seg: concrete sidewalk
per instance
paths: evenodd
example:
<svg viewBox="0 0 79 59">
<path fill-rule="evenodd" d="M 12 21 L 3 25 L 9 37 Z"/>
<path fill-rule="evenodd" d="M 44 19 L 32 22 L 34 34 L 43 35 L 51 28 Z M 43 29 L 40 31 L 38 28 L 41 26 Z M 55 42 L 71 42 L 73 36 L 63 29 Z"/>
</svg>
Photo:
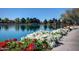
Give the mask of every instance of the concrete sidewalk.
<svg viewBox="0 0 79 59">
<path fill-rule="evenodd" d="M 61 40 L 60 42 L 63 43 L 63 44 L 59 46 L 54 48 L 52 51 L 79 51 L 79 29 L 74 29 L 76 30 L 73 30 L 66 35 L 68 36 L 64 36 Z"/>
</svg>

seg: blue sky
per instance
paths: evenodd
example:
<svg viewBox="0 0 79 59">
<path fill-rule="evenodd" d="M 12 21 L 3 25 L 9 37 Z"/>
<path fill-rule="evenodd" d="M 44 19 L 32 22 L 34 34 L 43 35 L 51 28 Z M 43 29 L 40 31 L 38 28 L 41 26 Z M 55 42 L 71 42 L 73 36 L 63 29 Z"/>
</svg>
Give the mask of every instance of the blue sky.
<svg viewBox="0 0 79 59">
<path fill-rule="evenodd" d="M 35 17 L 41 20 L 48 19 L 56 18 L 59 19 L 61 15 L 62 14 L 69 8 L 0 8 L 0 16 L 1 18 L 5 18 L 6 17 L 10 19 L 14 19 L 18 17 L 20 18 L 25 17 L 23 18 L 31 17 Z"/>
</svg>

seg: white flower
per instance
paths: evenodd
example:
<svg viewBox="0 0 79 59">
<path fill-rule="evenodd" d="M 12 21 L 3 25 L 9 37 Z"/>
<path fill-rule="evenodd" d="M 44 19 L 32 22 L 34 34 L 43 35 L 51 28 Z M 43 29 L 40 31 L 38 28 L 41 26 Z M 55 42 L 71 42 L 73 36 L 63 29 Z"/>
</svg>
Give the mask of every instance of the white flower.
<svg viewBox="0 0 79 59">
<path fill-rule="evenodd" d="M 56 46 L 56 43 L 54 42 L 50 43 L 49 44 L 51 48 L 52 48 Z"/>
<path fill-rule="evenodd" d="M 21 40 L 29 38 L 30 39 L 38 39 L 42 41 L 46 40 L 50 46 L 52 48 L 56 46 L 56 45 L 55 41 L 58 40 L 59 41 L 62 36 L 62 34 L 67 34 L 67 33 L 69 29 L 65 29 L 61 28 L 60 29 L 54 30 L 50 32 L 48 31 L 41 31 L 35 32 L 26 36 L 21 38 Z"/>
</svg>

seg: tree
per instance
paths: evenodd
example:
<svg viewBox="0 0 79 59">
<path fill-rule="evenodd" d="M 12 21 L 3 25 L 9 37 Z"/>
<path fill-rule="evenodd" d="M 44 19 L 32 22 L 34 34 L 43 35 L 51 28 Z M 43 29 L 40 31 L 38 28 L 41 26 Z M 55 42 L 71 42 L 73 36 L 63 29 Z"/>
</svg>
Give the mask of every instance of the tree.
<svg viewBox="0 0 79 59">
<path fill-rule="evenodd" d="M 33 18 L 31 19 L 32 23 L 40 23 L 40 20 L 36 18 Z"/>
<path fill-rule="evenodd" d="M 4 23 L 8 23 L 9 21 L 9 19 L 8 18 L 4 18 L 3 21 Z"/>
<path fill-rule="evenodd" d="M 45 24 L 47 24 L 48 23 L 46 19 L 42 22 Z"/>
<path fill-rule="evenodd" d="M 26 21 L 26 22 L 31 23 L 38 23 L 39 25 L 40 21 L 40 20 L 36 18 L 28 18 Z"/>
<path fill-rule="evenodd" d="M 30 22 L 30 18 L 28 16 L 26 19 L 26 23 L 29 23 Z"/>
<path fill-rule="evenodd" d="M 18 18 L 16 18 L 15 21 L 15 23 L 20 23 L 20 19 Z"/>
<path fill-rule="evenodd" d="M 53 23 L 53 19 L 52 21 L 51 19 L 47 22 L 52 23 Z"/>
<path fill-rule="evenodd" d="M 0 20 L 1 21 L 2 21 L 1 17 Z"/>
<path fill-rule="evenodd" d="M 26 19 L 24 18 L 22 18 L 21 21 L 21 23 L 26 23 Z"/>
<path fill-rule="evenodd" d="M 57 23 L 57 19 L 53 18 L 53 21 L 51 22 Z"/>
<path fill-rule="evenodd" d="M 73 25 L 74 24 L 79 24 L 79 8 L 75 8 L 73 9 L 67 10 L 66 13 L 63 14 L 63 16 L 61 16 L 62 21 L 66 23 L 67 24 Z"/>
</svg>

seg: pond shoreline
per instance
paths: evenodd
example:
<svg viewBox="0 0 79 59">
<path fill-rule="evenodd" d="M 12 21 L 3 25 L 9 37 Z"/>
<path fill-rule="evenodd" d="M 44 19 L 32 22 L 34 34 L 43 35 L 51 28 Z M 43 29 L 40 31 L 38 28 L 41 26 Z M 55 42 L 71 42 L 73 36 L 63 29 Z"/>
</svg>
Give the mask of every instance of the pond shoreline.
<svg viewBox="0 0 79 59">
<path fill-rule="evenodd" d="M 38 51 L 39 50 L 39 51 L 46 51 L 46 50 L 54 49 L 55 47 L 59 47 L 57 46 L 60 43 L 62 37 L 66 36 L 66 34 L 70 33 L 70 30 L 71 32 L 76 30 L 75 29 L 77 29 L 78 28 L 78 26 L 72 26 L 72 27 L 67 26 L 67 27 L 61 28 L 56 30 L 51 31 L 50 33 L 49 31 L 38 31 L 38 32 L 35 32 L 25 36 L 25 37 L 21 37 L 20 41 L 17 40 L 16 38 L 14 38 L 9 40 L 5 40 L 6 41 L 0 42 L 0 48 L 2 51 L 6 51 L 6 50 L 9 51 L 10 50 L 10 51 L 29 51 L 28 49 L 30 49 L 31 46 L 31 50 L 30 51 Z M 21 44 L 21 47 L 19 45 Z M 73 30 L 71 31 L 71 30 Z M 20 42 L 18 43 L 18 42 Z M 19 43 L 21 43 L 19 44 Z M 39 43 L 37 44 L 37 43 Z M 63 43 L 64 44 L 64 43 Z"/>
</svg>

